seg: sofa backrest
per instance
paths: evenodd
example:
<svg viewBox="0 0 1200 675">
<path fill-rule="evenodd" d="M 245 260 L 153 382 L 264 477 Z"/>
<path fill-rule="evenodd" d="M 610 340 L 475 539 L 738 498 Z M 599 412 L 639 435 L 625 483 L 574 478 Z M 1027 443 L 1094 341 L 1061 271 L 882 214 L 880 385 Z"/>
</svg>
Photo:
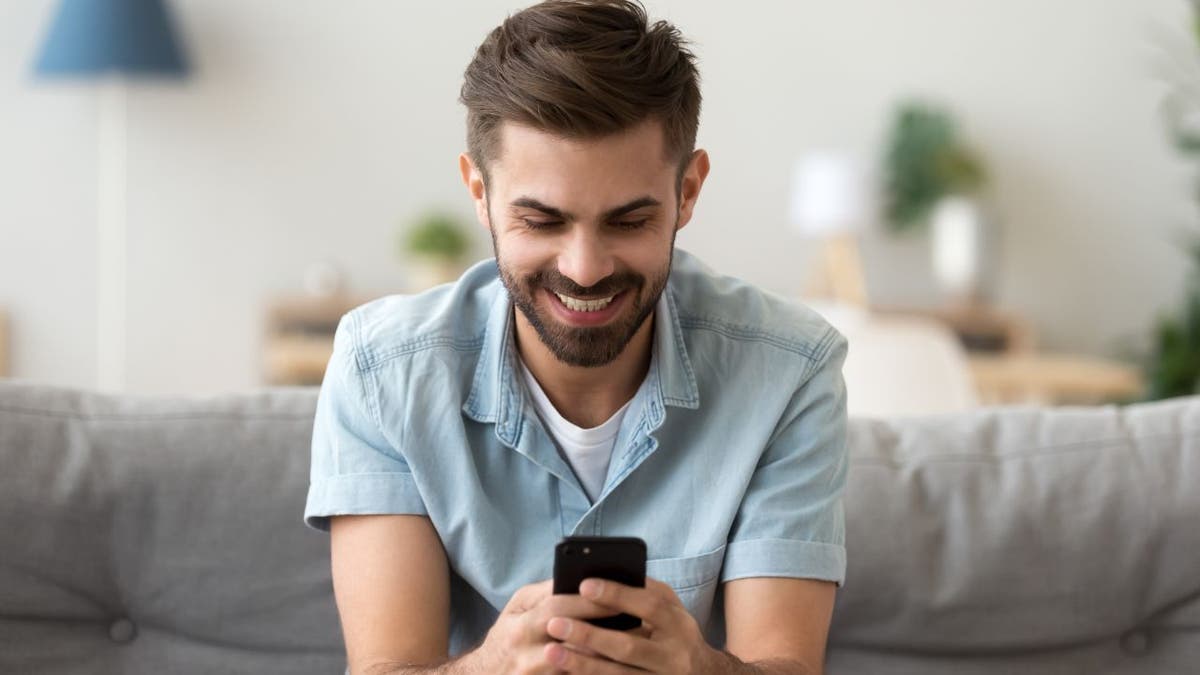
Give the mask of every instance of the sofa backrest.
<svg viewBox="0 0 1200 675">
<path fill-rule="evenodd" d="M 1200 665 L 1200 397 L 1122 408 L 998 408 L 934 417 L 850 420 L 851 467 L 846 496 L 848 575 L 837 599 L 826 669 L 832 675 L 867 673 L 1191 673 Z M 206 398 L 149 398 L 104 395 L 0 381 L 0 673 L 339 673 L 345 663 L 330 580 L 327 537 L 302 526 L 315 389 L 288 389 Z"/>
<path fill-rule="evenodd" d="M 846 497 L 848 569 L 845 587 L 838 595 L 829 647 L 828 673 L 996 674 L 1019 673 L 1103 674 L 1200 673 L 1200 396 L 1124 407 L 992 408 L 961 414 L 894 420 L 853 420 L 850 431 L 852 462 Z"/>
<path fill-rule="evenodd" d="M 340 673 L 345 661 L 332 593 L 327 538 L 305 528 L 301 519 L 305 500 L 315 390 L 285 390 L 216 398 L 162 399 L 106 396 L 0 382 L 0 673 L 125 674 L 150 673 Z"/>
</svg>

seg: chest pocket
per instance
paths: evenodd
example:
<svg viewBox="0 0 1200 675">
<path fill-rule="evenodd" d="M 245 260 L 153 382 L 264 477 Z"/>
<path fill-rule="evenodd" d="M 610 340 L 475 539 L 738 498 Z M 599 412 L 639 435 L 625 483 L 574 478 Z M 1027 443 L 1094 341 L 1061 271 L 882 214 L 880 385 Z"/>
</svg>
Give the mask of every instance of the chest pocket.
<svg viewBox="0 0 1200 675">
<path fill-rule="evenodd" d="M 648 577 L 661 581 L 671 586 L 680 600 L 700 625 L 704 626 L 710 616 L 726 547 L 724 545 L 715 550 L 695 556 L 653 559 L 647 560 L 646 572 Z"/>
</svg>

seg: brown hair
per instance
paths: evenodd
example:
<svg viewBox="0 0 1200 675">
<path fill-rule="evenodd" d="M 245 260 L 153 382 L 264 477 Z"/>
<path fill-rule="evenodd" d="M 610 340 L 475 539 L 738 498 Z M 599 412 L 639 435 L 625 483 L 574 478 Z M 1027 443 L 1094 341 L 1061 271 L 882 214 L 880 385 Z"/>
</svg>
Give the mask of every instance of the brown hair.
<svg viewBox="0 0 1200 675">
<path fill-rule="evenodd" d="M 649 24 L 645 9 L 637 2 L 629 0 L 547 0 L 510 16 L 484 39 L 466 70 L 459 100 L 467 106 L 468 152 L 486 178 L 488 163 L 496 157 L 500 122 L 510 121 L 571 138 L 598 138 L 630 128 L 649 118 L 662 122 L 666 155 L 679 162 L 679 177 L 686 169 L 695 145 L 701 100 L 695 59 L 678 30 L 664 20 Z"/>
</svg>

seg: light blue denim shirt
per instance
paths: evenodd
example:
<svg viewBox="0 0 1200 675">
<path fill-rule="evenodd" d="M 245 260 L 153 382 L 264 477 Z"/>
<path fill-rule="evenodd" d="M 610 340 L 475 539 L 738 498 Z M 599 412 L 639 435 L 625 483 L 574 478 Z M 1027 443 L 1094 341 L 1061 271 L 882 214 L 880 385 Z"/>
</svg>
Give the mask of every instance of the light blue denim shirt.
<svg viewBox="0 0 1200 675">
<path fill-rule="evenodd" d="M 459 281 L 418 295 L 385 297 L 351 311 L 340 322 L 316 410 L 306 524 L 327 531 L 330 516 L 342 514 L 426 514 L 446 547 L 451 573 L 450 655 L 455 656 L 477 646 L 517 588 L 552 577 L 554 544 L 567 535 L 638 536 L 648 545 L 647 575 L 670 584 L 715 647 L 724 647 L 725 631 L 721 583 L 744 577 L 792 577 L 844 581 L 845 559 L 842 496 L 847 471 L 846 396 L 841 370 L 847 349 L 845 338 L 813 311 L 711 271 L 691 255 L 677 249 L 668 286 L 656 307 L 652 362 L 618 436 L 601 496 L 592 504 L 535 411 L 521 378 L 513 341 L 513 308 L 493 260 L 474 265 Z"/>
</svg>

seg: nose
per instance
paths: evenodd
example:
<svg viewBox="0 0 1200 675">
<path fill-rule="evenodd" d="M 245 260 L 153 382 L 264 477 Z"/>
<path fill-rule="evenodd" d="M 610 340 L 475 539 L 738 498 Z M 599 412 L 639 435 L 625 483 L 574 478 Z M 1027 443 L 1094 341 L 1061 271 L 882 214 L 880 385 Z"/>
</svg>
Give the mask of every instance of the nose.
<svg viewBox="0 0 1200 675">
<path fill-rule="evenodd" d="M 558 259 L 558 271 L 580 286 L 587 288 L 612 275 L 615 270 L 614 260 L 603 240 L 587 228 L 578 227 L 571 235 Z"/>
</svg>

